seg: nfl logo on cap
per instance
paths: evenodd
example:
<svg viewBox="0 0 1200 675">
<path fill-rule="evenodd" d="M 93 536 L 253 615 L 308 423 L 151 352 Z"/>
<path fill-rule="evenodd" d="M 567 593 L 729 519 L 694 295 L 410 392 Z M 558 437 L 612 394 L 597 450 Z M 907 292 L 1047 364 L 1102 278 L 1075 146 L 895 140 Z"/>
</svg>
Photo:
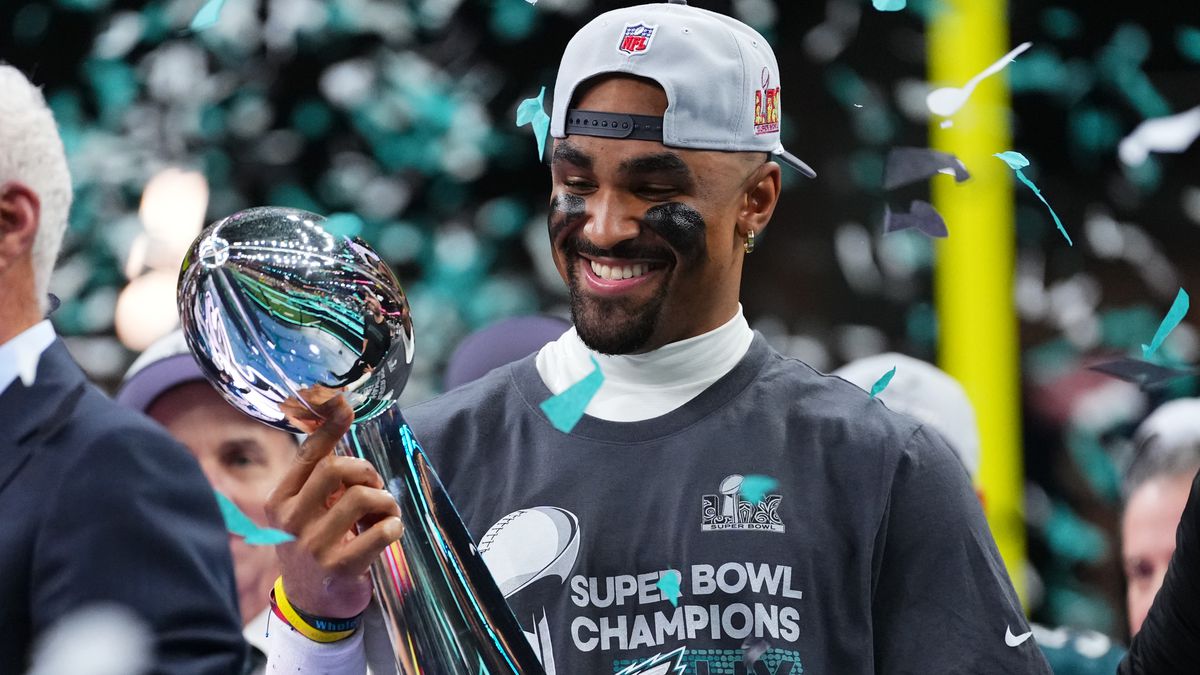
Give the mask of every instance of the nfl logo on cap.
<svg viewBox="0 0 1200 675">
<path fill-rule="evenodd" d="M 637 53 L 645 52 L 649 47 L 655 31 L 655 27 L 640 23 L 633 25 L 626 25 L 622 38 L 618 46 L 619 51 L 631 55 Z"/>
</svg>

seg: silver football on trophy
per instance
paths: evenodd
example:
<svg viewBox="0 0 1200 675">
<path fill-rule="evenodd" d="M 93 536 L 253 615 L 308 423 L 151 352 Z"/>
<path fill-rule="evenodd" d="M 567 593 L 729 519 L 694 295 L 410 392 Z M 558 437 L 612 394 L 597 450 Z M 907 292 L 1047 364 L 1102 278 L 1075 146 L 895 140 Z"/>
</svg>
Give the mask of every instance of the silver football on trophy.
<svg viewBox="0 0 1200 675">
<path fill-rule="evenodd" d="M 410 375 L 413 353 L 413 332 L 407 299 L 389 266 L 363 241 L 330 234 L 322 227 L 325 217 L 295 209 L 265 206 L 239 212 L 206 227 L 184 258 L 179 285 L 181 318 L 189 344 L 209 378 L 233 406 L 275 427 L 310 432 L 314 406 L 341 392 L 354 410 L 356 421 L 364 421 L 382 412 L 396 400 Z"/>
</svg>

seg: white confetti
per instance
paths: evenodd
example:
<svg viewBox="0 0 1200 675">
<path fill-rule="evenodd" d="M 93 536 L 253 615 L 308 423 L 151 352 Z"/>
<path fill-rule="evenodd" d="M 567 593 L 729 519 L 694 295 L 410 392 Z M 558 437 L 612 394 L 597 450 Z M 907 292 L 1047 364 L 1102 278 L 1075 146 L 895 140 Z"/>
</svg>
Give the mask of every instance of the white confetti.
<svg viewBox="0 0 1200 675">
<path fill-rule="evenodd" d="M 51 626 L 39 641 L 33 655 L 32 666 L 27 675 L 59 675 L 66 672 L 81 675 L 136 675 L 147 672 L 152 665 L 154 638 L 145 622 L 131 610 L 118 604 L 86 606 L 64 617 Z"/>
<path fill-rule="evenodd" d="M 967 101 L 977 85 L 984 79 L 1001 71 L 1019 55 L 1032 46 L 1032 42 L 1025 42 L 1012 50 L 987 68 L 972 78 L 961 87 L 943 87 L 931 91 L 926 98 L 926 103 L 930 111 L 935 114 L 948 117 L 956 113 Z"/>
<path fill-rule="evenodd" d="M 1200 135 L 1200 105 L 1188 111 L 1170 116 L 1148 119 L 1137 126 L 1132 133 L 1121 141 L 1118 147 L 1118 155 L 1122 162 L 1129 166 L 1139 166 L 1145 162 L 1151 152 L 1170 153 L 1180 153 L 1187 149 Z"/>
</svg>

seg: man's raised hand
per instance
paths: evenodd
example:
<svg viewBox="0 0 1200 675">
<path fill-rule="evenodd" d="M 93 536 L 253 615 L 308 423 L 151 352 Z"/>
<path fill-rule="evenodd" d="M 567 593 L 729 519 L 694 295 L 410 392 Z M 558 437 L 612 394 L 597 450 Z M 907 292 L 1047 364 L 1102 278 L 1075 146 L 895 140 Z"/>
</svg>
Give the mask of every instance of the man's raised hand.
<svg viewBox="0 0 1200 675">
<path fill-rule="evenodd" d="M 371 562 L 404 532 L 399 507 L 392 495 L 385 490 L 380 476 L 367 460 L 333 455 L 333 449 L 353 421 L 353 410 L 339 395 L 315 407 L 322 420 L 303 444 L 292 467 L 268 497 L 266 511 L 269 525 L 295 535 L 296 541 L 277 546 L 285 590 L 291 604 L 307 613 L 328 618 L 347 618 L 361 613 L 370 601 L 372 588 L 368 572 Z"/>
</svg>

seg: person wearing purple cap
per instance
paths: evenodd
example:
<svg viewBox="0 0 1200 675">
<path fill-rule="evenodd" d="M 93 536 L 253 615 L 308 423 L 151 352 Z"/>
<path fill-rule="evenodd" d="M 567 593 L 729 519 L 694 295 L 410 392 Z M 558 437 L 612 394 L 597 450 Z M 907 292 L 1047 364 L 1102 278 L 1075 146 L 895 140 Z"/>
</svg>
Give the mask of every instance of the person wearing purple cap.
<svg viewBox="0 0 1200 675">
<path fill-rule="evenodd" d="M 117 402 L 147 415 L 160 424 L 192 453 L 214 489 L 226 496 L 253 521 L 265 526 L 265 502 L 270 491 L 279 481 L 296 456 L 297 442 L 295 436 L 263 424 L 230 406 L 209 383 L 187 347 L 182 331 L 176 330 L 152 344 L 130 367 L 116 396 Z M 259 650 L 251 656 L 261 668 L 269 610 L 269 593 L 279 573 L 279 564 L 273 547 L 248 545 L 241 537 L 230 534 L 228 538 L 232 555 L 244 635 L 251 646 Z"/>
<path fill-rule="evenodd" d="M 964 469 L 942 438 L 839 378 L 827 377 L 773 350 L 746 322 L 739 301 L 741 272 L 780 199 L 782 165 L 812 178 L 815 172 L 781 145 L 782 87 L 775 55 L 763 35 L 727 16 L 674 2 L 637 5 L 601 14 L 575 34 L 562 57 L 553 96 L 549 236 L 555 264 L 569 291 L 573 328 L 531 355 L 405 413 L 548 674 L 647 673 L 813 675 L 873 673 L 1048 673 Z M 331 634 L 312 624 L 271 631 L 270 664 L 281 672 L 361 673 L 367 662 L 378 672 L 394 672 L 394 661 L 369 657 L 372 639 L 368 563 L 388 544 L 374 525 L 358 538 L 341 536 L 359 519 L 391 524 L 395 507 L 375 474 L 344 462 L 337 470 L 320 458 L 349 424 L 349 413 L 330 410 L 318 442 L 306 442 L 299 462 L 267 504 L 273 525 L 297 535 L 297 542 L 280 546 L 283 590 L 291 606 L 328 624 L 367 626 Z M 354 484 L 355 502 L 328 507 L 330 485 Z"/>
<path fill-rule="evenodd" d="M 554 316 L 537 315 L 512 317 L 497 322 L 471 333 L 458 344 L 449 358 L 443 376 L 444 389 L 450 390 L 478 379 L 493 370 L 536 352 L 546 344 L 558 338 L 572 326 L 568 321 Z"/>
</svg>

